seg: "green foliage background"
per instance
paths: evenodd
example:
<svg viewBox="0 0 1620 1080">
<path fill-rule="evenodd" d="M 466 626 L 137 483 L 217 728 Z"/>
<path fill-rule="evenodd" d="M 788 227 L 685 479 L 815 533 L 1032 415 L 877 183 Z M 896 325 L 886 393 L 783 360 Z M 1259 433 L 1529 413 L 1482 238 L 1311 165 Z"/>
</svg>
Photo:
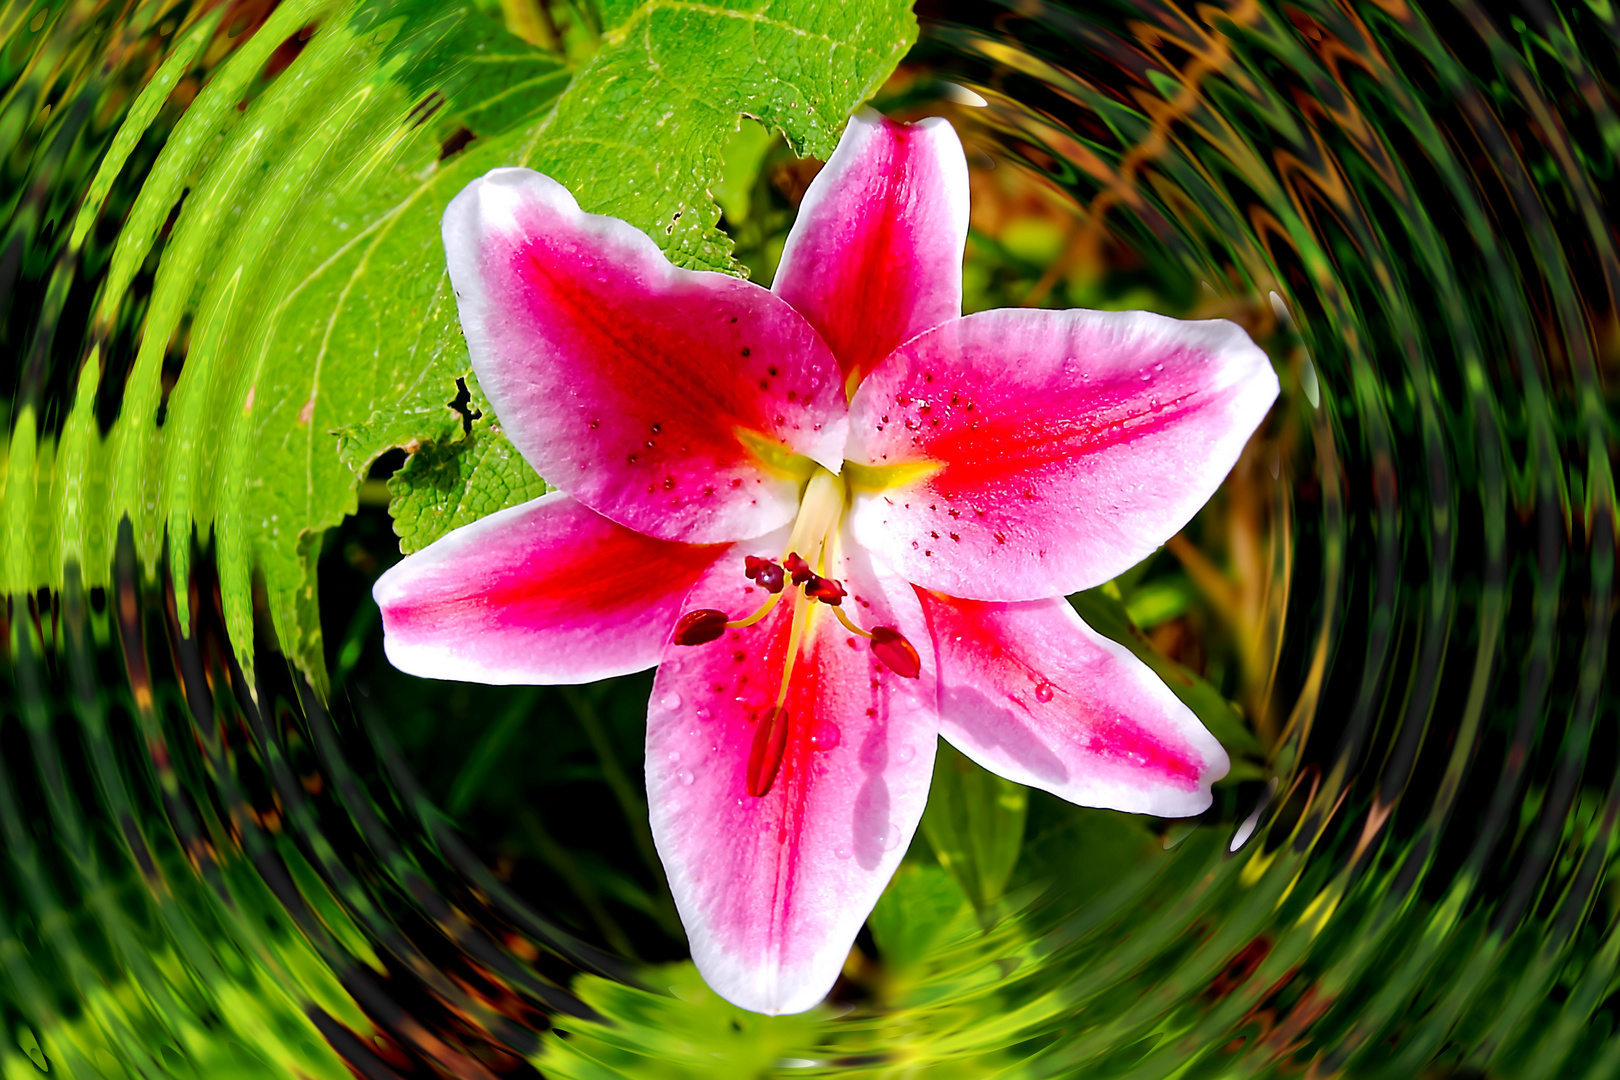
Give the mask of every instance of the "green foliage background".
<svg viewBox="0 0 1620 1080">
<path fill-rule="evenodd" d="M 93 318 L 106 338 L 138 332 L 139 349 L 126 376 L 89 356 L 61 433 L 39 434 L 40 418 L 20 413 L 8 454 L 2 562 L 10 591 L 59 584 L 65 561 L 93 576 L 108 565 L 119 522 L 128 516 L 143 563 L 153 569 L 163 551 L 183 579 L 193 536 L 216 547 L 232 639 L 244 650 L 252 643 L 251 580 L 261 574 L 280 642 L 321 686 L 326 682 L 314 565 L 323 533 L 357 508 L 357 489 L 373 461 L 390 448 L 436 446 L 396 485 L 397 510 L 409 545 L 539 489 L 485 415 L 475 428 L 452 405 L 469 370 L 444 270 L 437 223 L 445 204 L 466 182 L 497 165 L 530 165 L 564 182 L 588 210 L 616 215 L 649 232 L 680 265 L 736 271 L 710 190 L 721 178 L 721 149 L 744 115 L 760 118 L 800 152 L 827 156 L 849 112 L 876 89 L 916 37 L 909 5 L 893 2 L 609 3 L 582 21 L 571 53 L 532 46 L 507 31 L 497 11 L 418 0 L 378 3 L 287 2 L 210 77 L 178 120 L 127 214 Z M 219 11 L 192 24 L 128 115 L 78 217 L 80 243 L 135 145 L 218 29 Z M 111 431 L 99 431 L 94 411 L 101 377 L 124 378 L 123 407 Z M 284 78 L 267 65 L 300 34 L 308 42 Z M 127 303 L 137 276 L 155 261 L 156 273 L 142 311 Z"/>
<path fill-rule="evenodd" d="M 613 1022 L 562 1021 L 538 1055 L 551 1076 L 665 1076 L 756 1075 L 816 1057 L 878 1053 L 964 1077 L 1025 1058 L 1014 1033 L 1064 1013 L 1060 969 L 1043 998 L 999 1000 L 995 974 L 1037 964 L 1063 913 L 1042 905 L 1049 886 L 1135 926 L 1152 916 L 1120 906 L 1165 866 L 1165 842 L 1140 819 L 1074 807 L 994 777 L 942 746 L 923 834 L 872 917 L 832 1002 L 802 1017 L 763 1019 L 720 1002 L 694 974 L 651 842 L 638 776 L 648 682 L 639 676 L 592 688 L 491 688 L 410 680 L 386 666 L 368 588 L 382 565 L 464 523 L 545 492 L 546 485 L 513 450 L 470 370 L 443 267 L 438 218 L 465 183 L 496 165 L 527 164 L 562 180 L 588 210 L 616 215 L 647 231 L 679 265 L 770 278 L 794 212 L 790 178 L 803 156 L 827 157 L 850 111 L 884 84 L 917 35 L 909 5 L 896 0 L 602 3 L 286 0 L 242 42 L 219 7 L 174 20 L 165 56 L 138 91 L 96 165 L 67 244 L 104 269 L 86 354 L 65 415 L 40 415 L 20 401 L 0 480 L 0 583 L 9 592 L 105 585 L 124 528 L 146 575 L 186 582 L 195 548 L 211 554 L 229 638 L 251 679 L 257 615 L 267 612 L 281 649 L 327 697 L 350 697 L 380 743 L 397 746 L 425 790 L 419 813 L 448 817 L 516 894 L 545 896 L 547 915 L 643 966 L 640 988 L 583 975 L 572 988 Z M 165 856 L 186 892 L 170 901 L 165 926 L 207 925 L 196 955 L 150 947 L 163 970 L 211 972 L 204 1000 L 143 1006 L 129 982 L 112 982 L 86 1003 L 101 1017 L 18 1034 L 21 1051 L 105 1072 L 106 1031 L 120 1032 L 113 1056 L 165 1071 L 148 1048 L 173 1041 L 206 1075 L 344 1074 L 303 1011 L 312 1001 L 356 1032 L 369 1025 L 313 943 L 286 928 L 281 907 L 218 821 L 210 822 L 239 911 L 220 909 L 174 850 Z M 1234 780 L 1256 776 L 1259 746 L 1218 686 L 1159 654 L 1141 632 L 1198 604 L 1185 578 L 1158 565 L 1073 600 L 1088 620 L 1147 659 L 1235 754 Z M 1022 304 L 1057 255 L 1049 220 L 1026 217 L 969 245 L 968 308 Z M 345 954 L 378 971 L 363 895 L 336 895 L 304 851 L 283 839 L 276 851 Z M 1120 305 L 1145 299 L 1095 280 L 1044 302 Z M 1219 851 L 1199 837 L 1175 871 L 1190 891 Z M 896 1043 L 912 1011 L 946 1036 L 933 1048 Z M 180 588 L 171 595 L 182 629 L 209 602 Z M 169 1020 L 212 1011 L 225 1025 L 167 1032 Z M 186 715 L 173 687 L 156 714 Z M 107 220 L 120 223 L 108 251 L 95 246 Z M 35 1068 L 3 1050 L 3 1071 Z M 74 284 L 67 269 L 51 282 L 59 296 Z"/>
</svg>

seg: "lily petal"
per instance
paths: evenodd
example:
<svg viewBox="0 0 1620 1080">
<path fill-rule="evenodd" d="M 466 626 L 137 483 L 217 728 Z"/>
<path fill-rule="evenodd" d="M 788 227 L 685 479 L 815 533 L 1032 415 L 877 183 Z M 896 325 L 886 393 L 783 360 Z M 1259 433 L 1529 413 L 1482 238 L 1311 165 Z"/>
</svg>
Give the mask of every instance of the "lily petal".
<svg viewBox="0 0 1620 1080">
<path fill-rule="evenodd" d="M 1009 779 L 1050 792 L 1076 804 L 1164 816 L 1199 814 L 1211 804 L 1210 785 L 1226 774 L 1230 763 L 1223 748 L 1173 692 L 1127 649 L 1090 629 L 1063 598 L 1008 604 L 953 599 L 918 590 L 938 656 L 941 735 L 980 765 Z"/>
<path fill-rule="evenodd" d="M 644 669 L 656 663 L 690 586 L 727 550 L 727 545 L 693 545 L 654 539 L 616 525 L 559 491 L 488 516 L 456 530 L 390 568 L 376 583 L 372 593 L 382 612 L 385 654 L 395 667 L 421 677 L 495 684 L 577 684 Z"/>
<path fill-rule="evenodd" d="M 629 528 L 669 540 L 712 542 L 760 535 L 792 519 L 809 459 L 837 469 L 845 437 L 846 411 L 837 362 L 815 332 L 790 306 L 760 286 L 727 275 L 676 269 L 648 237 L 621 220 L 584 213 L 562 185 L 532 170 L 503 167 L 472 183 L 452 200 L 442 220 L 447 260 L 475 372 L 512 442 L 542 476 L 589 507 Z"/>
<path fill-rule="evenodd" d="M 867 108 L 852 117 L 834 154 L 808 188 L 783 253 L 772 289 L 808 319 L 836 354 L 851 389 L 894 348 L 923 331 L 960 315 L 962 263 L 969 218 L 968 172 L 960 141 L 948 121 L 936 117 L 911 125 L 894 123 Z"/>
<path fill-rule="evenodd" d="M 804 1011 L 821 1000 L 833 984 L 861 925 L 893 873 L 920 820 L 930 780 L 936 739 L 932 653 L 914 594 L 904 582 L 879 572 L 857 551 L 846 568 L 847 610 L 859 623 L 898 626 L 917 646 L 924 667 L 918 679 L 903 679 L 879 663 L 864 641 L 848 633 L 822 605 L 815 605 L 785 703 L 788 729 L 770 790 L 762 798 L 749 794 L 749 757 L 762 725 L 771 723 L 794 613 L 790 594 L 761 622 L 703 646 L 668 648 L 651 694 L 645 773 L 654 835 L 699 971 L 717 994 L 747 1009 L 774 1014 Z M 691 593 L 687 605 L 744 613 L 767 595 L 742 578 L 741 558 L 717 563 Z M 783 532 L 758 552 L 776 557 L 787 535 Z"/>
<path fill-rule="evenodd" d="M 1278 381 L 1266 356 L 1237 325 L 1223 320 L 1187 322 L 1144 312 L 994 310 L 947 323 L 902 346 L 866 380 L 852 402 L 849 460 L 870 465 L 893 486 L 860 494 L 851 515 L 855 538 L 916 585 L 953 595 L 988 600 L 1023 600 L 1069 593 L 1105 582 L 1139 561 L 1182 528 L 1217 489 L 1278 394 Z"/>
</svg>

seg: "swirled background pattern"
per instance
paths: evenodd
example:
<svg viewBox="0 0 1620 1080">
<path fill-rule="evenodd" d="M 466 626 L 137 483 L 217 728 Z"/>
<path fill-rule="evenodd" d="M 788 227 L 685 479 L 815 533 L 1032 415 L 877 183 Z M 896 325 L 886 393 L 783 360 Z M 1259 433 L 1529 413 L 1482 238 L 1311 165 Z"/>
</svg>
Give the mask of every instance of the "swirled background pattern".
<svg viewBox="0 0 1620 1080">
<path fill-rule="evenodd" d="M 86 1076 L 558 1076 L 1612 1077 L 1619 1074 L 1620 706 L 1613 691 L 1615 613 L 1620 12 L 1599 1 L 922 2 L 920 38 L 876 99 L 894 116 L 949 115 L 964 137 L 974 177 L 969 303 L 1133 307 L 1240 320 L 1275 358 L 1284 396 L 1214 504 L 1146 566 L 1074 602 L 1101 629 L 1135 645 L 1224 737 L 1238 763 L 1211 811 L 1193 822 L 1151 822 L 1057 806 L 945 760 L 929 822 L 825 1005 L 803 1016 L 762 1019 L 717 1002 L 692 971 L 649 844 L 637 767 L 646 678 L 575 690 L 428 686 L 387 668 L 368 587 L 397 551 L 409 496 L 510 449 L 479 432 L 477 389 L 448 382 L 435 415 L 470 440 L 423 446 L 323 411 L 343 387 L 453 339 L 453 316 L 432 283 L 386 295 L 368 269 L 396 257 L 394 221 L 354 210 L 416 165 L 398 205 L 436 205 L 505 152 L 497 133 L 553 100 L 601 38 L 592 4 L 490 4 L 10 0 L 0 12 L 0 352 L 8 426 L 0 510 L 6 686 L 0 740 L 0 1074 Z M 714 189 L 741 262 L 766 279 L 812 165 L 745 123 Z M 270 466 L 354 495 L 326 518 L 252 486 Z M 275 358 L 308 349 L 324 388 L 279 386 Z M 264 410 L 286 410 L 297 446 L 265 437 Z M 285 564 L 254 555 L 286 522 Z"/>
</svg>

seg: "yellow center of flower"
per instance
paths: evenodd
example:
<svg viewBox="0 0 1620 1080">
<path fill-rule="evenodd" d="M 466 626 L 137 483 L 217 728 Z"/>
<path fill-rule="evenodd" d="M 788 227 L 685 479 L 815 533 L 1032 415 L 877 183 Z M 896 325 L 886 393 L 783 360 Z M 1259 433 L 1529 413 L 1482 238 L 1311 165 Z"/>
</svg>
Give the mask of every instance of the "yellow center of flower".
<svg viewBox="0 0 1620 1080">
<path fill-rule="evenodd" d="M 918 678 L 921 660 L 912 644 L 894 627 L 880 626 L 868 631 L 856 625 L 843 610 L 842 601 L 847 593 L 841 581 L 830 575 L 840 572 L 842 561 L 840 525 L 849 500 L 845 478 L 817 465 L 809 478 L 785 548 L 777 559 L 747 556 L 743 573 L 772 595 L 748 616 L 733 619 L 720 610 L 702 609 L 686 612 L 675 626 L 674 643 L 682 645 L 700 645 L 720 638 L 726 630 L 750 627 L 766 617 L 787 596 L 791 596 L 792 613 L 783 671 L 774 705 L 754 720 L 756 728 L 746 773 L 748 793 L 759 798 L 769 793 L 785 750 L 791 720 L 785 706 L 796 662 L 818 608 L 829 608 L 845 629 L 869 641 L 876 659 L 903 678 Z"/>
<path fill-rule="evenodd" d="M 818 465 L 807 485 L 783 556 L 796 551 L 806 558 L 819 574 L 826 574 L 829 566 L 836 565 L 839 526 L 846 504 L 846 486 L 842 477 Z"/>
</svg>

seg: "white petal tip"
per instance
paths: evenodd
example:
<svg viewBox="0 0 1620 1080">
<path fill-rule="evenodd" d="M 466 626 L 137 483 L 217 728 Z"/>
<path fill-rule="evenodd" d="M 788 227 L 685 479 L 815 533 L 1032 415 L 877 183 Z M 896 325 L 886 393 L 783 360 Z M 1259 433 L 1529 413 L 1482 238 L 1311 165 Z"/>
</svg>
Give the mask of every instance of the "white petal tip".
<svg viewBox="0 0 1620 1080">
<path fill-rule="evenodd" d="M 954 103 L 975 108 L 987 108 L 988 102 L 983 96 L 968 88 L 955 83 L 948 82 L 943 83 L 944 97 Z"/>
</svg>

